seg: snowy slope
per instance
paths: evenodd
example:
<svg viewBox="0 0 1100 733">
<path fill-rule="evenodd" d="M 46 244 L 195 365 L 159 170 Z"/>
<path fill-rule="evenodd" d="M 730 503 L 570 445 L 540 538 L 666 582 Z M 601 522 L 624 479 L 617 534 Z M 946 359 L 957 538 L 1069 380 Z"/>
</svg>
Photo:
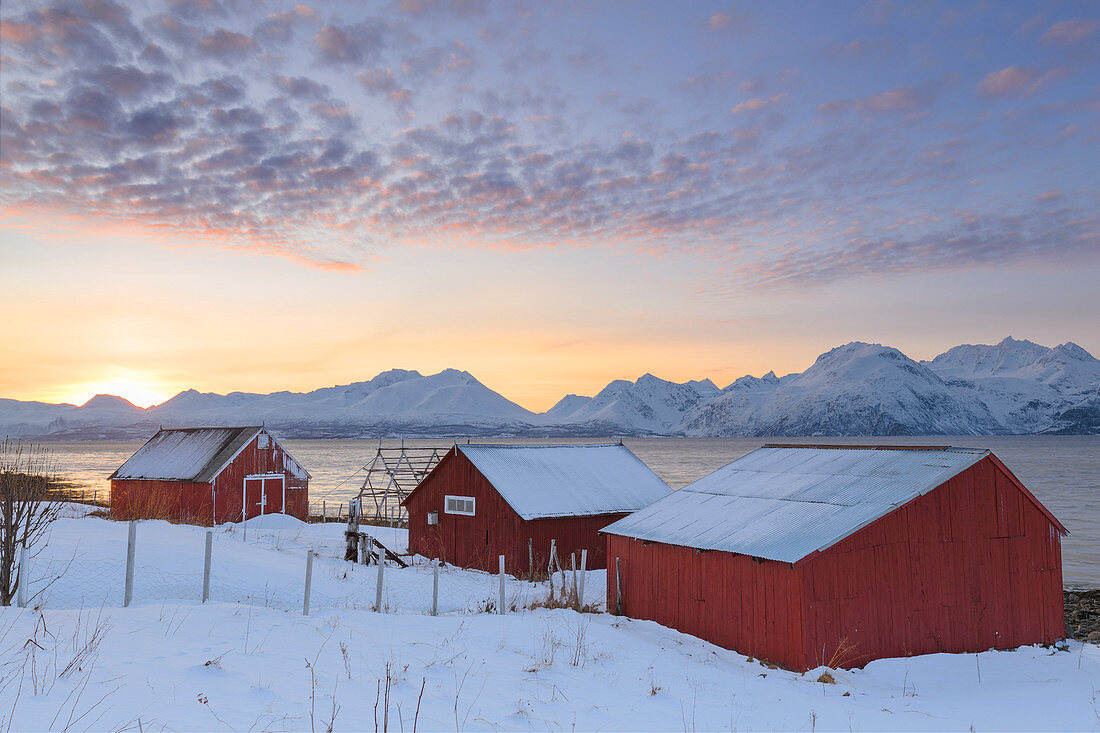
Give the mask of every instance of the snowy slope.
<svg viewBox="0 0 1100 733">
<path fill-rule="evenodd" d="M 49 432 L 61 433 L 72 430 L 87 430 L 94 434 L 103 428 L 132 424 L 143 420 L 147 415 L 147 411 L 134 405 L 121 397 L 99 394 L 90 399 L 81 406 L 35 402 L 23 402 L 7 399 L 0 399 L 0 436 L 21 437 L 34 436 Z"/>
<path fill-rule="evenodd" d="M 1093 423 L 1100 422 L 1100 411 L 1095 406 L 1095 399 L 1100 393 L 1100 361 L 1072 342 L 1049 348 L 1025 340 L 1021 341 L 1009 337 L 995 345 L 965 345 L 956 347 L 923 364 L 956 387 L 974 392 L 1010 433 L 1058 432 L 1089 432 Z"/>
<path fill-rule="evenodd" d="M 964 391 L 954 390 L 931 371 L 895 349 L 876 344 L 854 342 L 822 354 L 807 371 L 782 378 L 736 383 L 711 403 L 686 415 L 681 428 L 688 435 L 833 435 L 984 434 L 1001 432 L 1000 426 L 982 402 Z"/>
<path fill-rule="evenodd" d="M 862 669 L 829 671 L 834 683 L 819 682 L 823 668 L 803 674 L 767 667 L 761 662 L 647 621 L 570 610 L 522 609 L 502 615 L 477 611 L 496 595 L 496 576 L 447 567 L 440 575 L 440 601 L 451 605 L 440 617 L 426 615 L 433 577 L 425 566 L 385 569 L 384 613 L 372 613 L 376 570 L 341 562 L 343 526 L 295 523 L 214 529 L 212 601 L 198 603 L 205 527 L 139 522 L 134 605 L 120 608 L 121 562 L 126 553 L 126 523 L 74 518 L 57 522 L 53 539 L 32 565 L 32 576 L 47 579 L 46 563 L 60 569 L 42 608 L 0 607 L 0 705 L 6 730 L 678 730 L 954 730 L 1096 730 L 1100 646 L 1078 642 L 963 655 L 938 654 L 874 661 Z M 300 613 L 305 549 L 321 551 L 313 566 L 313 600 L 310 616 Z M 507 597 L 523 601 L 546 588 L 508 578 Z M 80 589 L 111 591 L 96 601 L 65 604 L 51 600 Z M 602 596 L 602 574 L 590 573 L 592 588 Z"/>
<path fill-rule="evenodd" d="M 575 409 L 567 410 L 567 404 L 560 403 L 543 416 L 551 423 L 585 426 L 599 425 L 612 434 L 667 434 L 680 420 L 685 413 L 701 401 L 709 399 L 718 394 L 719 390 L 710 380 L 694 381 L 681 384 L 661 379 L 647 373 L 634 382 L 623 380 L 615 380 L 588 401 L 574 400 Z"/>
</svg>

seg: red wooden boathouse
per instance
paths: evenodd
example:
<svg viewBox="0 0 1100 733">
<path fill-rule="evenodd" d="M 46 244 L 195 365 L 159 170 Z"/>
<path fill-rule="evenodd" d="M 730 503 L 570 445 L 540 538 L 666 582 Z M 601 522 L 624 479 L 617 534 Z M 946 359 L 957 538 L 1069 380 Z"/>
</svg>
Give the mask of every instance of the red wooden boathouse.
<svg viewBox="0 0 1100 733">
<path fill-rule="evenodd" d="M 860 666 L 874 659 L 937 652 L 971 652 L 1053 641 L 1064 637 L 1060 538 L 1067 530 L 989 450 L 933 447 L 765 446 L 605 529 L 609 558 L 620 558 L 623 614 L 653 621 L 798 671 L 821 666 Z M 608 573 L 608 599 L 615 604 L 615 573 Z"/>
<path fill-rule="evenodd" d="M 262 427 L 215 427 L 160 430 L 110 477 L 112 515 L 120 519 L 154 518 L 205 525 L 239 521 L 263 514 L 285 513 L 303 520 L 307 518 L 309 473 Z"/>
<path fill-rule="evenodd" d="M 602 527 L 669 494 L 670 488 L 624 445 L 456 445 L 402 502 L 409 512 L 409 551 L 460 566 L 496 571 L 498 555 L 506 555 L 506 569 L 516 575 L 530 570 L 529 543 L 533 550 L 535 568 L 546 569 L 551 541 L 555 540 L 559 559 L 567 565 L 569 553 L 588 549 L 588 568 L 606 568 L 604 539 L 597 534 Z"/>
</svg>

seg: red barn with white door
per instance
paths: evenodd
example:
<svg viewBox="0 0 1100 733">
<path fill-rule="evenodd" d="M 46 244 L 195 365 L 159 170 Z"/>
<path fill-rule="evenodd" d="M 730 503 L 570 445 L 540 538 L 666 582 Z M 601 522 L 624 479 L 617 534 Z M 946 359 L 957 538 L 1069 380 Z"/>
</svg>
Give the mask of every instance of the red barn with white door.
<svg viewBox="0 0 1100 733">
<path fill-rule="evenodd" d="M 155 518 L 204 525 L 241 521 L 262 514 L 283 513 L 305 520 L 308 512 L 308 473 L 263 426 L 162 429 L 110 476 L 112 516 L 119 519 Z"/>
<path fill-rule="evenodd" d="M 409 551 L 460 566 L 495 571 L 499 555 L 506 555 L 506 570 L 515 576 L 531 569 L 530 546 L 535 568 L 546 569 L 551 541 L 555 540 L 559 561 L 568 567 L 570 553 L 588 550 L 588 568 L 606 568 L 605 543 L 598 530 L 614 521 L 669 494 L 670 488 L 627 448 L 620 444 L 555 445 L 456 445 L 403 501 L 409 516 Z"/>
<path fill-rule="evenodd" d="M 820 666 L 858 667 L 874 659 L 940 652 L 972 652 L 1056 641 L 1064 636 L 1060 538 L 1067 530 L 989 450 L 939 447 L 765 446 L 606 528 L 610 563 L 619 557 L 623 615 L 651 620 L 740 652 L 800 671 Z M 616 603 L 615 573 L 608 573 L 609 608 Z"/>
</svg>

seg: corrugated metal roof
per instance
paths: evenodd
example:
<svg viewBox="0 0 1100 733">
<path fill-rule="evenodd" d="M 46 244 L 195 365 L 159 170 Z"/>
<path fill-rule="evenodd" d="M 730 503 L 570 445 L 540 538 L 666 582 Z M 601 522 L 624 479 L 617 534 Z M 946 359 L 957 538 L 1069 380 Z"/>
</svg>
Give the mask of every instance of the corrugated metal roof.
<svg viewBox="0 0 1100 733">
<path fill-rule="evenodd" d="M 457 449 L 467 457 L 523 519 L 591 515 L 633 511 L 649 505 L 670 493 L 671 489 L 624 445 L 534 445 L 458 445 Z"/>
<path fill-rule="evenodd" d="M 721 550 L 791 563 L 832 545 L 912 499 L 934 489 L 989 454 L 985 449 L 939 448 L 928 450 L 877 448 L 767 447 L 756 450 L 679 490 L 672 495 L 605 528 L 606 533 L 702 549 Z"/>
<path fill-rule="evenodd" d="M 264 428 L 257 426 L 172 429 L 162 429 L 112 474 L 111 479 L 173 480 L 206 483 L 213 479 L 232 458 Z"/>
</svg>

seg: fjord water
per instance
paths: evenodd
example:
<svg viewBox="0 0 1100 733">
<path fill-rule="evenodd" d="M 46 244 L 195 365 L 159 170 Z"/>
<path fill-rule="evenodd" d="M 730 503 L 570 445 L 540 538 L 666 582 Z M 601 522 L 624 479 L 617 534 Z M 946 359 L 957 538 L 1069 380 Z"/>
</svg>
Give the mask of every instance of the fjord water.
<svg viewBox="0 0 1100 733">
<path fill-rule="evenodd" d="M 1071 532 L 1062 542 L 1064 582 L 1067 586 L 1100 586 L 1100 436 L 934 436 L 930 437 L 760 438 L 626 438 L 623 442 L 671 486 L 676 489 L 767 443 L 938 445 L 991 449 Z M 317 511 L 324 500 L 332 513 L 338 504 L 356 496 L 362 481 L 362 473 L 356 474 L 374 455 L 380 441 L 367 439 L 340 439 L 332 440 L 287 440 L 282 443 L 311 472 L 310 497 Z M 49 442 L 61 473 L 81 485 L 106 493 L 108 486 L 107 477 L 141 445 L 141 441 Z M 472 442 L 527 444 L 574 442 L 609 442 L 596 440 L 476 440 Z M 405 440 L 406 446 L 448 446 L 453 442 L 445 439 Z M 400 440 L 385 440 L 384 446 L 400 446 Z"/>
</svg>

